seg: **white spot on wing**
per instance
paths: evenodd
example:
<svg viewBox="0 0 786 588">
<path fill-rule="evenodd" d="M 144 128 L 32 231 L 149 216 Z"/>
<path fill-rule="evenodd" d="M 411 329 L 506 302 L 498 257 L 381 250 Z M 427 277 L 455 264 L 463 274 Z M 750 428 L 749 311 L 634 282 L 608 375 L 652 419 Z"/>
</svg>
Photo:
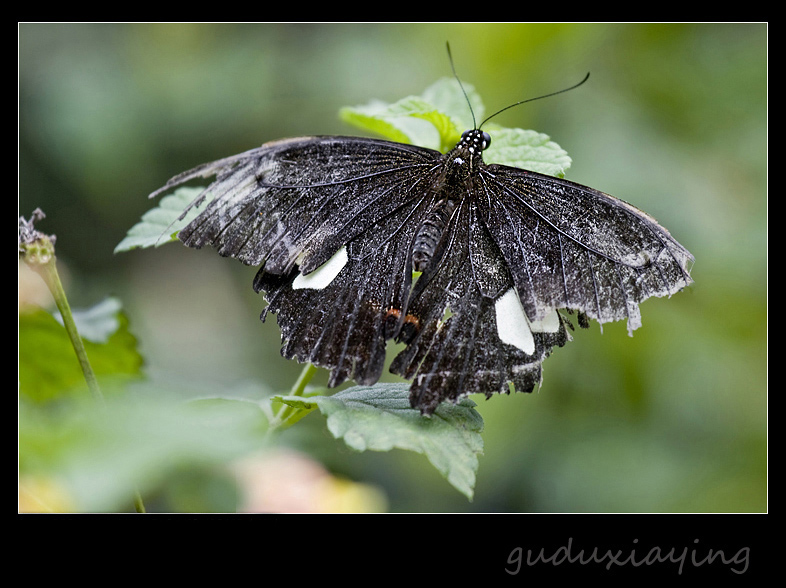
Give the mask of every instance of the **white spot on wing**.
<svg viewBox="0 0 786 588">
<path fill-rule="evenodd" d="M 533 332 L 541 332 L 554 333 L 558 331 L 560 326 L 560 322 L 557 311 L 553 310 L 551 313 L 539 321 L 530 322 L 530 327 Z"/>
<path fill-rule="evenodd" d="M 303 289 L 307 288 L 314 289 L 322 289 L 328 286 L 332 282 L 348 261 L 348 255 L 345 247 L 341 247 L 329 260 L 312 272 L 306 275 L 300 274 L 295 278 L 292 284 L 292 289 Z"/>
<path fill-rule="evenodd" d="M 531 322 L 522 308 L 518 294 L 514 288 L 510 288 L 505 294 L 496 301 L 495 306 L 498 334 L 502 342 L 512 345 L 530 355 L 534 353 L 535 349 L 533 333 L 556 333 L 560 327 L 560 321 L 557 311 L 554 310 L 540 321 Z"/>
<path fill-rule="evenodd" d="M 522 307 L 517 293 L 514 288 L 510 288 L 505 294 L 496 301 L 495 308 L 498 333 L 501 342 L 515 346 L 529 355 L 533 354 L 535 350 L 535 344 L 529 322 Z"/>
</svg>

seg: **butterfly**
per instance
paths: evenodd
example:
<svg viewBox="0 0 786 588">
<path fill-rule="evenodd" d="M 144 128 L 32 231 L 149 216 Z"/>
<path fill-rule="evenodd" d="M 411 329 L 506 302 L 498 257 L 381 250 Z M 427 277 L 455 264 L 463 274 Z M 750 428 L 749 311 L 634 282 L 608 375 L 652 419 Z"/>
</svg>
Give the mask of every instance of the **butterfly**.
<svg viewBox="0 0 786 588">
<path fill-rule="evenodd" d="M 193 179 L 215 177 L 188 209 L 208 204 L 177 236 L 188 247 L 212 246 L 221 254 L 259 268 L 252 285 L 267 298 L 262 320 L 275 313 L 282 333 L 282 356 L 330 369 L 328 386 L 336 386 L 350 379 L 362 385 L 376 384 L 384 368 L 386 346 L 391 339 L 404 345 L 389 370 L 411 381 L 410 405 L 429 416 L 443 400 L 454 401 L 473 393 L 531 392 L 541 381 L 542 363 L 551 351 L 571 340 L 572 313 L 584 328 L 591 318 L 601 323 L 626 319 L 630 333 L 641 324 L 639 303 L 652 296 L 669 296 L 689 285 L 693 256 L 650 216 L 621 200 L 570 181 L 514 167 L 483 163 L 483 153 L 493 138 L 480 124 L 466 131 L 449 153 L 381 139 L 338 136 L 309 136 L 272 141 L 254 149 L 192 169 L 174 177 L 151 198 Z"/>
</svg>

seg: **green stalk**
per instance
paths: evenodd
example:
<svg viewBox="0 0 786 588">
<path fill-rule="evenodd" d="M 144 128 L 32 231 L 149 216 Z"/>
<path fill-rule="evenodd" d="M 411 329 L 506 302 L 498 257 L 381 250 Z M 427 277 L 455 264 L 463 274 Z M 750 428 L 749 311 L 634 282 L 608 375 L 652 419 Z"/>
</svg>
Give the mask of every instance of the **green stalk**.
<svg viewBox="0 0 786 588">
<path fill-rule="evenodd" d="M 302 396 L 308 383 L 316 373 L 317 369 L 314 365 L 309 363 L 304 368 L 293 386 L 289 395 L 296 396 Z"/>
<path fill-rule="evenodd" d="M 32 264 L 31 267 L 41 275 L 50 291 L 60 312 L 66 330 L 77 357 L 83 374 L 91 394 L 96 401 L 103 405 L 104 399 L 95 375 L 91 366 L 81 337 L 78 332 L 71 310 L 56 267 L 56 258 L 53 254 L 41 263 Z"/>
<path fill-rule="evenodd" d="M 308 383 L 316 373 L 318 369 L 311 363 L 305 365 L 299 376 L 290 391 L 290 396 L 302 396 Z M 271 424 L 271 431 L 286 423 L 299 409 L 288 405 L 283 405 L 279 410 Z"/>
<path fill-rule="evenodd" d="M 141 513 L 147 513 L 141 496 L 139 492 L 135 490 L 134 497 L 134 505 L 136 512 Z"/>
</svg>

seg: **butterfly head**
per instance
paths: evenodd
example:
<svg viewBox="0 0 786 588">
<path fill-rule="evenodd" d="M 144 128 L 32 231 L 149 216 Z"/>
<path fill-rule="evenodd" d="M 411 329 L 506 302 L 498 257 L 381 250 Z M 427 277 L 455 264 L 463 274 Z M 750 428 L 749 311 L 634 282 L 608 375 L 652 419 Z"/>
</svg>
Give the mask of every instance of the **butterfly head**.
<svg viewBox="0 0 786 588">
<path fill-rule="evenodd" d="M 491 139 L 487 132 L 476 129 L 465 131 L 452 151 L 448 154 L 449 168 L 460 176 L 473 173 L 479 168 L 482 163 L 482 152 L 490 145 Z"/>
<path fill-rule="evenodd" d="M 467 149 L 472 153 L 479 153 L 488 148 L 491 142 L 491 137 L 487 132 L 477 129 L 471 129 L 473 130 L 468 130 L 463 133 L 457 147 L 463 147 Z"/>
</svg>

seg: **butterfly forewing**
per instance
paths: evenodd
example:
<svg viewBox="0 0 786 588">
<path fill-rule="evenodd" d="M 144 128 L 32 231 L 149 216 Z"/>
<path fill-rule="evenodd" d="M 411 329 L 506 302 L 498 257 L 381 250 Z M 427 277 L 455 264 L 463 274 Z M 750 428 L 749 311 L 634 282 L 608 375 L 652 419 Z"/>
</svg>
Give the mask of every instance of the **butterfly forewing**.
<svg viewBox="0 0 786 588">
<path fill-rule="evenodd" d="M 530 317 L 536 321 L 555 308 L 570 308 L 582 311 L 602 323 L 626 318 L 631 331 L 640 325 L 638 304 L 648 297 L 670 295 L 691 283 L 688 271 L 693 258 L 671 235 L 652 218 L 627 203 L 587 187 L 564 180 L 504 166 L 488 165 L 482 171 L 483 186 L 492 204 L 483 208 L 484 222 L 498 244 L 512 273 L 524 307 Z"/>
<path fill-rule="evenodd" d="M 265 265 L 266 271 L 276 274 L 288 273 L 296 264 L 306 273 L 328 260 L 341 246 L 410 200 L 422 197 L 421 180 L 436 152 L 416 147 L 381 141 L 327 137 L 308 137 L 273 142 L 232 161 L 218 173 L 216 182 L 208 188 L 213 199 L 204 212 L 181 232 L 180 239 L 187 245 L 195 247 L 211 244 L 223 255 L 234 257 L 250 265 Z"/>
</svg>

